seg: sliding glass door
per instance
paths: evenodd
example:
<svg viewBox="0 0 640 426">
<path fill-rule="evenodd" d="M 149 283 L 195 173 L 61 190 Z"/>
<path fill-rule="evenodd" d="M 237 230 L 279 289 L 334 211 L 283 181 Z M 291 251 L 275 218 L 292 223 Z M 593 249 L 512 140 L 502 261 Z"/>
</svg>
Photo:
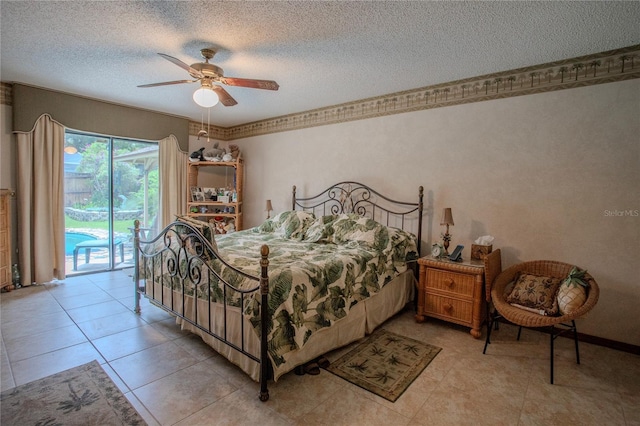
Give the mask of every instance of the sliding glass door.
<svg viewBox="0 0 640 426">
<path fill-rule="evenodd" d="M 80 273 L 99 272 L 133 266 L 132 235 L 131 229 L 135 219 L 140 220 L 143 228 L 150 230 L 154 227 L 158 208 L 158 146 L 156 142 L 139 141 L 71 131 L 67 131 L 65 137 L 64 169 L 65 207 L 65 230 L 66 274 L 71 275 Z"/>
</svg>

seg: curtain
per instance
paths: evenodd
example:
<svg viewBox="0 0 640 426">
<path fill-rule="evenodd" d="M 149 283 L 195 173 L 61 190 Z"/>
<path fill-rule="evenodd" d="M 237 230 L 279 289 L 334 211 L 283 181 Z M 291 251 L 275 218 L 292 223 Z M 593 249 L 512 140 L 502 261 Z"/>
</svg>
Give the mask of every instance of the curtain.
<svg viewBox="0 0 640 426">
<path fill-rule="evenodd" d="M 160 217 L 158 223 L 160 229 L 162 229 L 174 220 L 176 215 L 182 215 L 186 213 L 187 193 L 187 169 L 188 153 L 181 151 L 179 147 L 177 139 L 173 134 L 159 142 L 159 184 L 160 188 L 159 205 Z"/>
<path fill-rule="evenodd" d="M 63 184 L 64 174 L 64 126 L 52 119 L 50 115 L 44 114 L 38 118 L 31 132 L 16 132 L 17 146 L 17 194 L 19 263 L 21 267 L 21 278 L 23 286 L 65 278 L 65 236 Z"/>
</svg>

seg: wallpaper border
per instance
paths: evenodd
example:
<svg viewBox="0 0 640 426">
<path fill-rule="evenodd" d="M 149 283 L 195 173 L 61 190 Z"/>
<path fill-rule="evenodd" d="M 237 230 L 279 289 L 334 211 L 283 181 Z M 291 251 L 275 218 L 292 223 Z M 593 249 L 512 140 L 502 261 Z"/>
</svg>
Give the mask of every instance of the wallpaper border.
<svg viewBox="0 0 640 426">
<path fill-rule="evenodd" d="M 313 127 L 455 105 L 541 93 L 640 78 L 640 44 L 628 47 L 532 66 L 526 67 L 399 92 L 268 119 L 226 128 L 211 126 L 209 135 L 215 139 L 224 140 L 231 140 L 266 134 Z M 201 124 L 190 122 L 190 134 L 197 134 Z"/>
<path fill-rule="evenodd" d="M 12 106 L 13 104 L 13 84 L 4 82 L 0 82 L 0 104 Z"/>
<path fill-rule="evenodd" d="M 226 141 L 267 134 L 307 128 L 449 106 L 519 96 L 535 94 L 640 78 L 640 44 L 628 47 L 532 66 L 423 87 L 287 115 L 230 127 L 208 126 L 209 138 Z M 0 103 L 12 105 L 12 84 L 0 82 Z M 196 136 L 202 127 L 201 123 L 189 120 L 189 135 Z"/>
</svg>

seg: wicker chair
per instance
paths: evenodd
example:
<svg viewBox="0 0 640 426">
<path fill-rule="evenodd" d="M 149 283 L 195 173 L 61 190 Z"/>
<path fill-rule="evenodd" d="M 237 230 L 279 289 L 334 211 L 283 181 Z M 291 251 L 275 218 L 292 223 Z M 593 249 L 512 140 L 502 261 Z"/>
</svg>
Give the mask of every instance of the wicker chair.
<svg viewBox="0 0 640 426">
<path fill-rule="evenodd" d="M 485 296 L 487 304 L 486 306 L 487 324 L 490 322 L 492 310 L 491 309 L 491 293 L 492 285 L 498 275 L 502 272 L 501 253 L 501 249 L 496 249 L 496 250 L 486 255 L 483 260 L 484 261 L 485 285 Z"/>
<path fill-rule="evenodd" d="M 513 306 L 506 302 L 505 289 L 514 279 L 517 273 L 521 271 L 532 274 L 564 279 L 575 265 L 554 261 L 531 261 L 514 265 L 500 273 L 493 282 L 486 280 L 487 289 L 486 290 L 487 302 L 493 304 L 493 310 L 488 309 L 488 322 L 486 338 L 483 354 L 486 354 L 487 347 L 490 343 L 491 331 L 493 327 L 497 327 L 499 321 L 505 320 L 520 327 L 517 336 L 519 341 L 522 327 L 533 328 L 546 328 L 550 335 L 550 383 L 554 384 L 554 339 L 566 332 L 572 332 L 574 337 L 577 364 L 580 364 L 577 329 L 574 320 L 587 314 L 597 303 L 599 296 L 599 287 L 591 275 L 586 274 L 585 279 L 589 284 L 587 299 L 581 307 L 569 314 L 558 316 L 545 316 Z"/>
</svg>

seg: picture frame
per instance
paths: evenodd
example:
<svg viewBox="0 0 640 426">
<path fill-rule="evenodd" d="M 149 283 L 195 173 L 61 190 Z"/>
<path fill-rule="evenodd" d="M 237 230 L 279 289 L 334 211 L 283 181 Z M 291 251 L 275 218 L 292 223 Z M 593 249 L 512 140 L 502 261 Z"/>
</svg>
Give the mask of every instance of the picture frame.
<svg viewBox="0 0 640 426">
<path fill-rule="evenodd" d="M 206 201 L 215 201 L 217 196 L 217 188 L 205 187 L 203 187 L 202 190 L 204 193 L 204 197 Z"/>
<path fill-rule="evenodd" d="M 198 187 L 191 187 L 191 196 L 192 202 L 204 202 L 205 200 L 204 191 L 203 193 L 202 188 Z"/>
</svg>

